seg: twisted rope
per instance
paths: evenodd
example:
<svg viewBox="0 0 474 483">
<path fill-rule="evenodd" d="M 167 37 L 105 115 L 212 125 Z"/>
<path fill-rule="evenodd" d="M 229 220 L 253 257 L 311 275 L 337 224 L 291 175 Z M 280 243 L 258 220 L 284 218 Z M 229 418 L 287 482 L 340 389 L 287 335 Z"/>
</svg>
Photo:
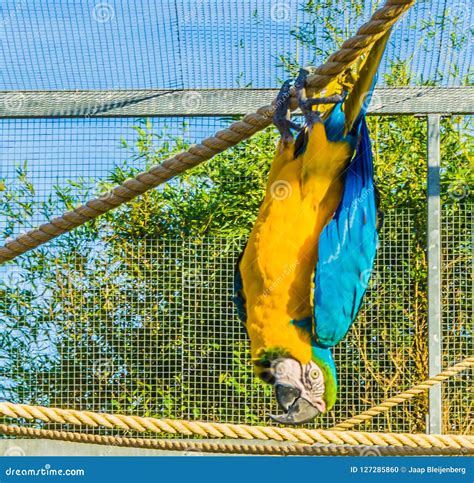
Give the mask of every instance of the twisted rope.
<svg viewBox="0 0 474 483">
<path fill-rule="evenodd" d="M 331 444 L 325 445 L 289 444 L 291 445 L 254 443 L 250 444 L 227 442 L 205 441 L 182 441 L 176 440 L 135 438 L 81 433 L 3 425 L 0 424 L 0 434 L 11 436 L 56 440 L 70 442 L 96 444 L 121 447 L 133 447 L 145 449 L 154 449 L 172 451 L 259 455 L 312 455 L 335 456 L 386 456 L 395 455 L 399 456 L 414 455 L 474 455 L 474 450 L 467 448 L 443 447 L 445 448 L 432 447 L 428 448 L 403 446 L 397 447 L 390 446 L 340 445 Z"/>
<path fill-rule="evenodd" d="M 418 395 L 431 387 L 440 383 L 470 367 L 474 366 L 474 357 L 468 357 L 463 361 L 445 370 L 421 383 L 414 386 L 410 389 L 388 399 L 382 403 L 373 407 L 362 413 L 336 425 L 331 429 L 338 431 L 342 431 L 350 429 L 359 424 L 367 421 L 380 414 L 389 410 L 393 407 Z"/>
<path fill-rule="evenodd" d="M 46 422 L 65 423 L 95 427 L 117 428 L 142 432 L 178 434 L 189 436 L 197 435 L 204 437 L 240 439 L 251 439 L 285 441 L 294 443 L 319 444 L 382 446 L 437 448 L 450 448 L 474 450 L 474 436 L 460 435 L 437 435 L 394 433 L 379 433 L 302 429 L 244 425 L 194 421 L 162 419 L 116 414 L 98 413 L 68 409 L 54 408 L 7 403 L 0 403 L 0 413 L 7 417 L 18 419 L 39 420 Z"/>
<path fill-rule="evenodd" d="M 408 434 L 394 433 L 376 433 L 347 431 L 346 429 L 375 416 L 468 368 L 474 365 L 474 357 L 470 357 L 428 380 L 341 424 L 330 430 L 316 430 L 231 424 L 208 422 L 162 419 L 129 415 L 100 413 L 70 409 L 52 408 L 5 402 L 0 402 L 0 414 L 8 418 L 16 419 L 39 420 L 43 422 L 113 428 L 143 432 L 178 434 L 189 436 L 197 435 L 202 437 L 288 441 L 293 443 L 320 444 L 383 446 L 437 448 L 474 449 L 474 436 Z"/>
<path fill-rule="evenodd" d="M 436 435 L 393 433 L 375 433 L 347 431 L 348 428 L 367 420 L 411 398 L 425 390 L 474 365 L 474 357 L 469 357 L 464 361 L 453 366 L 426 381 L 343 423 L 330 430 L 317 430 L 244 425 L 180 420 L 161 419 L 128 415 L 100 413 L 70 409 L 52 408 L 4 402 L 0 403 L 0 414 L 8 418 L 16 419 L 39 420 L 43 422 L 113 428 L 143 432 L 164 433 L 217 438 L 270 440 L 320 446 L 282 445 L 246 445 L 233 443 L 161 441 L 98 435 L 0 425 L 0 433 L 10 435 L 40 437 L 67 441 L 86 442 L 186 451 L 224 452 L 246 454 L 360 454 L 368 451 L 366 447 L 378 447 L 373 450 L 385 454 L 426 454 L 421 452 L 416 453 L 416 449 L 426 450 L 428 454 L 474 454 L 474 436 L 464 435 Z M 346 447 L 347 453 L 342 449 L 334 449 L 333 445 Z"/>
<path fill-rule="evenodd" d="M 93 427 L 119 428 L 125 430 L 144 432 L 178 434 L 189 436 L 197 435 L 207 438 L 251 439 L 285 441 L 294 443 L 319 444 L 382 446 L 436 448 L 449 448 L 474 450 L 474 436 L 464 435 L 436 435 L 397 433 L 377 433 L 345 431 L 302 429 L 207 422 L 163 419 L 118 414 L 96 413 L 95 412 L 7 403 L 0 403 L 0 413 L 9 418 L 16 419 L 20 418 L 65 424 L 82 425 Z"/>
<path fill-rule="evenodd" d="M 179 174 L 207 160 L 250 137 L 270 124 L 274 110 L 273 104 L 262 107 L 255 112 L 247 115 L 240 121 L 233 123 L 227 128 L 204 140 L 200 144 L 192 146 L 189 149 L 163 161 L 159 164 L 116 187 L 107 193 L 34 229 L 20 235 L 0 248 L 0 263 L 10 260 L 59 236 L 123 204 L 169 180 Z M 318 92 L 339 76 L 372 46 L 378 39 L 384 35 L 401 16 L 405 12 L 414 4 L 415 0 L 387 0 L 386 4 L 374 13 L 371 19 L 358 30 L 357 34 L 343 43 L 340 50 L 330 56 L 326 63 L 317 68 L 309 78 L 307 84 L 310 91 Z M 292 109 L 296 109 L 296 100 L 289 104 Z"/>
</svg>

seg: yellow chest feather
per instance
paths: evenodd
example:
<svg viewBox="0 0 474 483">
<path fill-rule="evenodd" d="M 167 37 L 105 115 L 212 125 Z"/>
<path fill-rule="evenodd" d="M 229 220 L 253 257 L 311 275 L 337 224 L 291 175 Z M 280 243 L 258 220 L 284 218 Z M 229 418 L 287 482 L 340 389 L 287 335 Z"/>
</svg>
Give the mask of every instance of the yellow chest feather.
<svg viewBox="0 0 474 483">
<path fill-rule="evenodd" d="M 317 260 L 317 247 L 320 233 L 332 217 L 340 201 L 342 190 L 341 175 L 350 155 L 350 148 L 346 144 L 328 142 L 323 124 L 316 124 L 308 136 L 307 146 L 303 154 L 293 159 L 294 145 L 279 146 L 269 176 L 266 194 L 240 264 L 247 310 L 247 328 L 251 341 L 252 357 L 258 358 L 265 349 L 282 348 L 304 364 L 311 359 L 311 347 L 308 333 L 292 324 L 291 320 L 298 320 L 311 316 L 312 310 L 310 302 L 311 279 Z"/>
</svg>

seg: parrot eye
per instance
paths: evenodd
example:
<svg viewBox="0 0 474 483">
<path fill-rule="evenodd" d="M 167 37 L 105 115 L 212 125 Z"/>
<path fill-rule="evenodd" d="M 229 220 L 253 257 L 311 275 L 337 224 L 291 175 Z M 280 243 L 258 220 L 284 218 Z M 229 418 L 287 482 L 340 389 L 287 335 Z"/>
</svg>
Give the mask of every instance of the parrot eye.
<svg viewBox="0 0 474 483">
<path fill-rule="evenodd" d="M 319 375 L 319 371 L 315 369 L 313 369 L 310 373 L 310 378 L 314 380 L 318 379 Z"/>
</svg>

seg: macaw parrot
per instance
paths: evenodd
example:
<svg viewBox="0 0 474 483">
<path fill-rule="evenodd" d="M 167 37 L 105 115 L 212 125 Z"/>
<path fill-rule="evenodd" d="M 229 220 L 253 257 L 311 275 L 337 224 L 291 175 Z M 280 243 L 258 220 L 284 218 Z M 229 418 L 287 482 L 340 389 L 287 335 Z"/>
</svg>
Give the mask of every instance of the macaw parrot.
<svg viewBox="0 0 474 483">
<path fill-rule="evenodd" d="M 305 86 L 308 69 L 301 69 L 295 87 L 300 108 L 305 118 L 305 125 L 294 140 L 292 132 L 300 128 L 291 120 L 289 108 L 291 82 L 285 82 L 276 101 L 274 122 L 281 135 L 271 167 L 264 199 L 244 250 L 237 262 L 234 280 L 234 300 L 239 318 L 243 321 L 250 339 L 252 361 L 257 375 L 264 381 L 274 385 L 275 395 L 283 414 L 270 416 L 276 421 L 285 424 L 302 424 L 329 410 L 335 404 L 337 391 L 337 373 L 331 349 L 346 336 L 361 306 L 376 254 L 380 224 L 377 192 L 374 184 L 371 147 L 365 116 L 369 99 L 374 87 L 377 70 L 388 38 L 388 33 L 377 42 L 365 58 L 360 60 L 357 73 L 346 72 L 344 79 L 331 83 L 325 91 L 334 93 L 327 97 L 307 98 Z"/>
</svg>

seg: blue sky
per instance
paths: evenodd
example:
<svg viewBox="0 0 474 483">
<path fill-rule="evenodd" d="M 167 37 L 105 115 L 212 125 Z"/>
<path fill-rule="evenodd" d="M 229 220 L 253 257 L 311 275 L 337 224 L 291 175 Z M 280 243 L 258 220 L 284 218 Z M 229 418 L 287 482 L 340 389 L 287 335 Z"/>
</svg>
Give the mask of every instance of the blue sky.
<svg viewBox="0 0 474 483">
<path fill-rule="evenodd" d="M 174 88 L 234 87 L 250 84 L 254 87 L 275 87 L 285 72 L 275 59 L 280 54 L 297 51 L 296 41 L 290 30 L 303 26 L 309 17 L 301 10 L 302 0 L 109 0 L 2 0 L 0 7 L 0 89 L 49 90 Z M 438 67 L 446 68 L 445 62 L 453 63 L 457 54 L 461 60 L 461 75 L 466 72 L 472 53 L 473 42 L 458 54 L 450 50 L 448 38 L 451 28 L 441 29 L 442 13 L 459 18 L 458 32 L 464 32 L 474 24 L 469 0 L 418 0 L 417 5 L 397 24 L 385 59 L 406 58 L 415 53 L 412 65 L 414 71 L 433 78 Z M 360 17 L 350 23 L 349 33 L 354 33 L 357 26 L 369 17 L 376 2 L 368 0 Z M 318 48 L 327 43 L 320 25 L 315 25 Z M 299 47 L 300 63 L 306 63 L 311 56 L 311 52 Z M 350 21 L 342 16 L 335 19 L 341 26 Z M 345 4 L 349 0 L 334 0 L 334 4 Z M 430 28 L 427 24 L 432 21 L 438 24 Z"/>
</svg>

